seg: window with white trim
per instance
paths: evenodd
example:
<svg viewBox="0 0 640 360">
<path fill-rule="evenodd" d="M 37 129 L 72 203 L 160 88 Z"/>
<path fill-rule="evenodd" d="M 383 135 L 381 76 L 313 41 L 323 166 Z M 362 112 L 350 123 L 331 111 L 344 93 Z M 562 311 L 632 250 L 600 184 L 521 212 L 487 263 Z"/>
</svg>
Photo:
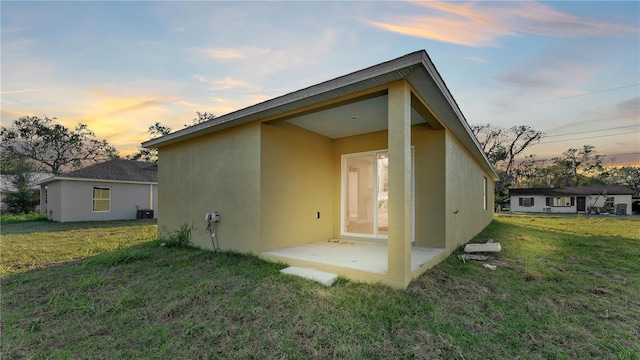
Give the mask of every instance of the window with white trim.
<svg viewBox="0 0 640 360">
<path fill-rule="evenodd" d="M 110 192 L 111 188 L 107 187 L 93 187 L 93 198 L 92 196 L 93 204 L 93 209 L 92 207 L 93 212 L 110 212 Z"/>
<path fill-rule="evenodd" d="M 611 197 L 606 197 L 604 203 L 603 207 L 614 207 L 615 199 L 614 197 L 610 196 Z"/>
<path fill-rule="evenodd" d="M 519 197 L 519 206 L 524 207 L 533 207 L 534 205 L 534 198 L 532 197 L 522 198 L 524 197 Z"/>
<path fill-rule="evenodd" d="M 575 198 L 573 197 L 547 197 L 546 200 L 546 206 L 557 207 L 567 207 L 574 206 L 575 204 Z"/>
</svg>

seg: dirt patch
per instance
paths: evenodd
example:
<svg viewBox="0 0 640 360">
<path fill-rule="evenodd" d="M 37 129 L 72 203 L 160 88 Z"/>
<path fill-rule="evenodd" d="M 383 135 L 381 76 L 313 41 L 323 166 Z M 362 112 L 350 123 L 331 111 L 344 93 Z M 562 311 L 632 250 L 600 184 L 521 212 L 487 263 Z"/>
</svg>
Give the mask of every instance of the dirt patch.
<svg viewBox="0 0 640 360">
<path fill-rule="evenodd" d="M 504 267 L 519 270 L 522 268 L 521 264 L 517 261 L 511 259 L 505 258 L 490 258 L 492 264 L 500 267 Z"/>
<path fill-rule="evenodd" d="M 526 270 L 525 273 L 525 281 L 531 281 L 542 280 L 545 278 L 544 275 L 532 270 Z"/>
<path fill-rule="evenodd" d="M 595 288 L 590 290 L 590 291 L 592 294 L 599 295 L 613 295 L 614 293 L 614 291 L 613 290 L 599 287 Z"/>
</svg>

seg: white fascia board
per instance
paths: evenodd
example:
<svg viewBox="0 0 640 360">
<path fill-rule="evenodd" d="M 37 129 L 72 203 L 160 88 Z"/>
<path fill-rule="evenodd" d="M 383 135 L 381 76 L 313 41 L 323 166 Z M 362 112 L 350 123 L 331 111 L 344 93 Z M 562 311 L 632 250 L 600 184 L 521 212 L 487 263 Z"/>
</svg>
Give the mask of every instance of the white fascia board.
<svg viewBox="0 0 640 360">
<path fill-rule="evenodd" d="M 38 183 L 38 185 L 46 185 L 53 182 L 60 181 L 67 181 L 90 182 L 111 183 L 132 184 L 153 185 L 157 185 L 157 182 L 149 182 L 133 181 L 113 180 L 103 179 L 81 178 L 59 177 L 55 177 L 53 178 L 47 179 Z"/>
</svg>

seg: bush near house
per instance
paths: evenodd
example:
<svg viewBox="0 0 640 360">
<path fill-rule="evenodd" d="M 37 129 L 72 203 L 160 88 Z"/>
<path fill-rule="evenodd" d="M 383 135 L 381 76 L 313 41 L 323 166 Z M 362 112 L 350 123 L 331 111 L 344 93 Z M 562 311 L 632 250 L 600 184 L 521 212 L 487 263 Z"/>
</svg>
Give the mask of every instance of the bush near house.
<svg viewBox="0 0 640 360">
<path fill-rule="evenodd" d="M 161 240 L 155 240 L 155 222 L 84 223 L 80 224 L 39 223 L 39 233 L 17 224 L 2 226 L 2 328 L 0 350 L 4 359 L 33 358 L 128 358 L 147 359 L 170 358 L 421 358 L 426 359 L 463 358 L 467 359 L 512 358 L 639 359 L 640 265 L 640 220 L 596 217 L 569 217 L 499 216 L 473 242 L 500 241 L 503 250 L 486 262 L 498 267 L 493 271 L 477 261 L 459 261 L 455 254 L 416 280 L 405 291 L 341 280 L 330 288 L 302 279 L 278 274 L 283 265 L 264 262 L 255 257 L 226 252 L 213 253 L 189 247 L 160 246 Z"/>
</svg>

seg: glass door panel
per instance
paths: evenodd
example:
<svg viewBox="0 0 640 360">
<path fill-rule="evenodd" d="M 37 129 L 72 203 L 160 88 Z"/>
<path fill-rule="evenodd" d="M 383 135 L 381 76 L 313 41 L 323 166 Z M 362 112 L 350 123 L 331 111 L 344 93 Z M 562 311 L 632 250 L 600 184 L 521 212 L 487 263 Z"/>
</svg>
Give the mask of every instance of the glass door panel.
<svg viewBox="0 0 640 360">
<path fill-rule="evenodd" d="M 345 159 L 345 185 L 344 224 L 345 232 L 374 235 L 374 207 L 373 199 L 374 183 L 373 179 L 374 171 L 374 155 L 364 155 Z"/>
<path fill-rule="evenodd" d="M 376 206 L 377 218 L 377 235 L 388 235 L 388 159 L 388 154 L 386 152 L 377 154 L 377 179 L 376 196 L 377 202 Z"/>
</svg>

